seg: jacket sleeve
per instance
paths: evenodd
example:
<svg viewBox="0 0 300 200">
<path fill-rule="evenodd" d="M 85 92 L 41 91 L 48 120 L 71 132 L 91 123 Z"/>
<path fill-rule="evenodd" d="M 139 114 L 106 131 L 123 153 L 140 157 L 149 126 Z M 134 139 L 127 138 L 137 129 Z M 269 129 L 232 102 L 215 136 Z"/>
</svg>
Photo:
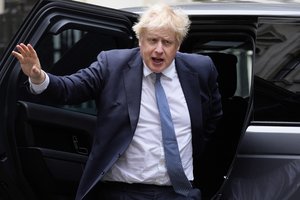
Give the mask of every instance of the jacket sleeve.
<svg viewBox="0 0 300 200">
<path fill-rule="evenodd" d="M 204 126 L 206 134 L 207 139 L 208 138 L 215 132 L 217 125 L 223 114 L 222 109 L 221 95 L 220 95 L 218 83 L 217 78 L 218 78 L 218 74 L 217 70 L 212 61 L 211 60 L 211 65 L 208 82 L 209 92 L 209 106 L 207 116 L 205 117 L 206 121 L 204 122 Z"/>
<path fill-rule="evenodd" d="M 49 73 L 48 74 L 50 81 L 48 87 L 41 95 L 50 102 L 54 102 L 60 104 L 77 104 L 94 98 L 101 93 L 102 88 L 104 84 L 104 79 L 105 69 L 107 68 L 106 63 L 107 63 L 106 58 L 105 52 L 103 52 L 98 55 L 97 60 L 88 67 L 80 70 L 73 74 L 65 76 L 56 76 Z"/>
</svg>

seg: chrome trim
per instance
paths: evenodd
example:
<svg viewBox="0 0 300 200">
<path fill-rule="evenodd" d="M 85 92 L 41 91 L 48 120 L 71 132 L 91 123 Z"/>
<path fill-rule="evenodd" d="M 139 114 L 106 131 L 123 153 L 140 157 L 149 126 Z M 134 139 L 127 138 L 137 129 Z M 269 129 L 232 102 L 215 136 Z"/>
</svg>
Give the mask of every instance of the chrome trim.
<svg viewBox="0 0 300 200">
<path fill-rule="evenodd" d="M 238 154 L 261 155 L 265 154 L 270 155 L 300 155 L 300 127 L 292 126 L 294 127 L 288 126 L 249 126 L 246 131 L 242 139 L 238 150 Z"/>
</svg>

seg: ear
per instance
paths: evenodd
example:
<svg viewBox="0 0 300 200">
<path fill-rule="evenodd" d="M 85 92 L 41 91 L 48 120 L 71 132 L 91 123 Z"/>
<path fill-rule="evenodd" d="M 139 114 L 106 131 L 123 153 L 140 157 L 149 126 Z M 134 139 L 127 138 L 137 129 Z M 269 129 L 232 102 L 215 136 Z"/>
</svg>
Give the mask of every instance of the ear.
<svg viewBox="0 0 300 200">
<path fill-rule="evenodd" d="M 177 40 L 176 39 L 177 50 L 178 52 L 181 46 L 181 42 Z"/>
<path fill-rule="evenodd" d="M 140 35 L 138 39 L 138 42 L 139 46 L 142 46 L 142 43 L 143 37 Z"/>
<path fill-rule="evenodd" d="M 178 52 L 181 46 L 181 43 L 179 43 L 177 49 Z"/>
</svg>

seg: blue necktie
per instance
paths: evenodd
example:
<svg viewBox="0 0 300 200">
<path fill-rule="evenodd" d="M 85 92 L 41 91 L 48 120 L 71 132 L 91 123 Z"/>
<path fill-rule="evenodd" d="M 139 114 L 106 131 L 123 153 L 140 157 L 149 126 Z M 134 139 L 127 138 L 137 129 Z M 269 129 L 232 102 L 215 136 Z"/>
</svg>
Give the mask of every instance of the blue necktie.
<svg viewBox="0 0 300 200">
<path fill-rule="evenodd" d="M 160 116 L 162 133 L 163 143 L 165 155 L 165 160 L 168 173 L 175 192 L 182 195 L 187 196 L 192 187 L 184 172 L 182 165 L 176 137 L 169 107 L 165 93 L 160 81 L 161 73 L 156 73 L 155 90 L 156 98 L 159 112 Z"/>
</svg>

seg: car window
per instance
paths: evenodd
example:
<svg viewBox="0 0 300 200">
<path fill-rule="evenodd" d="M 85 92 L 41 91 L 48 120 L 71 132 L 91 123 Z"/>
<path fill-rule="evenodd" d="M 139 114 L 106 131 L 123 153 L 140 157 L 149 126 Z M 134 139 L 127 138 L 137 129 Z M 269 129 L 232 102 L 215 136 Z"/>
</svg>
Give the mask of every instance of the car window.
<svg viewBox="0 0 300 200">
<path fill-rule="evenodd" d="M 45 71 L 56 75 L 67 75 L 75 72 L 82 68 L 88 67 L 94 60 L 95 62 L 97 56 L 101 51 L 116 48 L 123 48 L 122 44 L 119 43 L 117 38 L 112 35 L 99 33 L 100 32 L 86 31 L 75 29 L 68 29 L 56 34 L 47 33 L 39 42 L 35 47 L 42 66 Z M 84 102 L 78 105 L 51 105 L 57 107 L 95 115 L 96 113 L 96 107 L 93 99 L 90 101 Z M 27 100 L 33 95 L 23 92 L 19 98 L 22 100 Z M 48 105 L 48 103 L 44 101 L 39 101 L 38 98 L 33 98 L 29 100 L 34 102 Z M 26 76 L 24 80 L 26 83 Z"/>
<path fill-rule="evenodd" d="M 258 121 L 291 122 L 300 122 L 300 61 L 300 39 L 299 35 L 300 31 L 299 24 L 300 26 L 299 20 L 290 18 L 272 19 L 267 20 L 262 18 L 259 24 L 257 38 L 257 43 L 254 73 L 255 82 L 254 83 L 254 120 Z"/>
<path fill-rule="evenodd" d="M 233 21 L 229 18 L 219 19 L 221 18 L 212 19 L 200 18 L 196 17 L 191 17 L 192 21 L 193 21 L 189 35 L 182 45 L 181 50 L 185 52 L 202 54 L 210 56 L 215 63 L 221 80 L 221 95 L 223 92 L 223 97 L 232 97 L 232 96 L 244 98 L 249 98 L 250 94 L 250 89 L 252 78 L 252 64 L 254 48 L 255 29 L 256 25 L 256 19 L 246 18 L 241 18 L 240 21 Z M 235 61 L 229 57 L 235 57 Z"/>
</svg>

